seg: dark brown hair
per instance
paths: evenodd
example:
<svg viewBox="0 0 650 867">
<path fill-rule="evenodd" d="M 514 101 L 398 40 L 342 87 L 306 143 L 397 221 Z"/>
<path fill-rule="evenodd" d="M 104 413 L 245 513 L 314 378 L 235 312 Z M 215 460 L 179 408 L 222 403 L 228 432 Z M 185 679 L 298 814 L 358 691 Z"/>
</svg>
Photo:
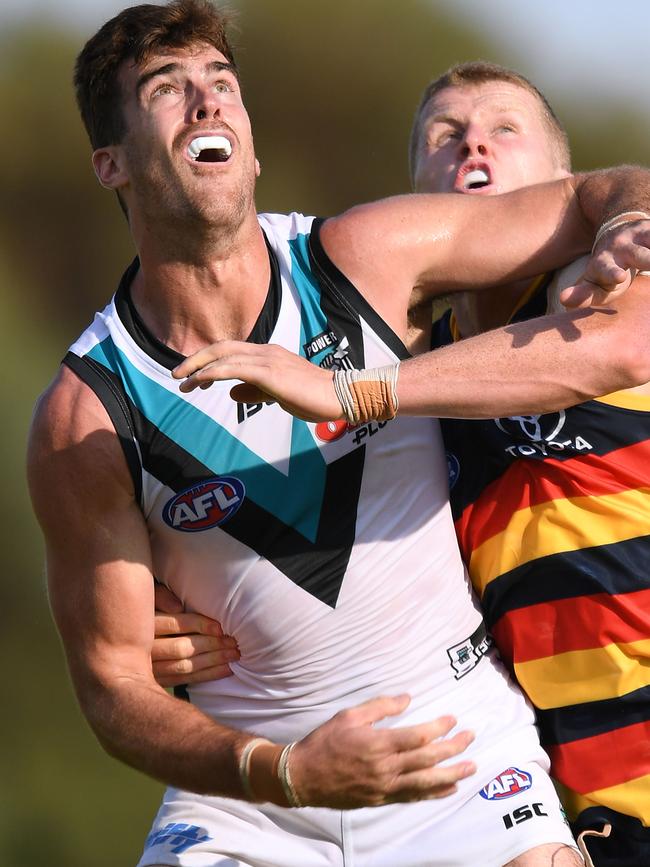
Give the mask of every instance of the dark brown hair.
<svg viewBox="0 0 650 867">
<path fill-rule="evenodd" d="M 560 168 L 570 170 L 571 165 L 570 148 L 566 131 L 543 93 L 526 78 L 513 70 L 485 61 L 474 61 L 455 65 L 429 84 L 422 95 L 415 117 L 410 137 L 409 154 L 411 177 L 414 177 L 416 159 L 420 145 L 421 127 L 422 116 L 430 100 L 438 93 L 448 87 L 478 85 L 494 81 L 504 81 L 520 87 L 531 93 L 538 101 L 542 118 L 545 123 L 554 147 L 556 160 Z"/>
<path fill-rule="evenodd" d="M 140 63 L 158 51 L 171 48 L 184 48 L 203 43 L 210 45 L 219 50 L 236 69 L 234 57 L 225 31 L 231 19 L 230 13 L 216 7 L 208 0 L 174 0 L 166 5 L 143 4 L 124 9 L 105 24 L 86 44 L 77 58 L 74 74 L 74 84 L 78 106 L 93 148 L 119 143 L 126 131 L 122 108 L 122 95 L 118 76 L 122 64 L 128 61 Z"/>
</svg>

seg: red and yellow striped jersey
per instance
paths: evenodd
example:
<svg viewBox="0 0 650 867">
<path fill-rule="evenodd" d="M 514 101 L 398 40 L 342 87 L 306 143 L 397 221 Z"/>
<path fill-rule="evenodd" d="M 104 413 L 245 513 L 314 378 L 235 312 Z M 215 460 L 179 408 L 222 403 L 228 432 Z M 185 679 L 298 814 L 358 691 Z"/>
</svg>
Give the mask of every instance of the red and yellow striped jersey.
<svg viewBox="0 0 650 867">
<path fill-rule="evenodd" d="M 488 627 L 503 657 L 536 708 L 542 741 L 552 759 L 552 769 L 569 816 L 579 828 L 618 817 L 630 832 L 644 840 L 650 854 L 650 516 L 650 397 L 631 392 L 622 392 L 559 412 L 481 421 L 441 420 L 450 470 L 450 494 L 459 543 L 473 583 L 482 600 Z M 434 325 L 433 346 L 440 346 L 453 340 L 449 313 Z M 540 291 L 515 317 L 521 320 L 543 312 L 546 291 Z"/>
</svg>

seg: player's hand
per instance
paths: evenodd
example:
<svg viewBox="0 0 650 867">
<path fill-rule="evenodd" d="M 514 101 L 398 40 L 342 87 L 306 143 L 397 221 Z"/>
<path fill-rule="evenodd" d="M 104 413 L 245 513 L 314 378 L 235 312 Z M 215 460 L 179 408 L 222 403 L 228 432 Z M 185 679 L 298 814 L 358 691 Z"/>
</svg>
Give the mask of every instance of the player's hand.
<svg viewBox="0 0 650 867">
<path fill-rule="evenodd" d="M 393 697 L 380 697 L 339 713 L 295 745 L 291 754 L 290 765 L 291 779 L 302 804 L 343 809 L 446 797 L 455 792 L 459 781 L 475 773 L 476 767 L 473 762 L 465 760 L 441 766 L 441 762 L 461 754 L 473 740 L 473 733 L 466 731 L 447 737 L 456 723 L 454 717 L 442 717 L 432 722 L 401 728 L 375 728 L 373 724 L 384 718 L 401 714 L 409 704 L 409 695 Z"/>
<path fill-rule="evenodd" d="M 237 379 L 242 380 L 244 385 L 233 386 L 230 393 L 234 400 L 249 403 L 276 402 L 295 417 L 310 421 L 332 421 L 343 418 L 343 412 L 334 389 L 332 373 L 324 370 L 303 358 L 276 345 L 263 345 L 234 341 L 219 341 L 190 356 L 171 372 L 174 377 L 182 380 L 180 391 L 189 392 L 198 387 L 207 388 L 215 381 Z"/>
<path fill-rule="evenodd" d="M 595 247 L 584 273 L 575 286 L 566 288 L 560 295 L 561 302 L 568 308 L 577 308 L 604 305 L 612 302 L 627 290 L 638 271 L 650 270 L 650 220 L 637 220 L 624 223 L 606 232 Z"/>
<path fill-rule="evenodd" d="M 185 684 L 198 683 L 231 676 L 230 663 L 239 659 L 240 655 L 236 640 L 232 637 L 224 635 L 221 625 L 216 621 L 197 613 L 185 612 L 179 599 L 165 586 L 157 584 L 155 588 L 155 637 L 152 647 L 152 664 L 154 677 L 160 685 L 167 688 Z"/>
</svg>

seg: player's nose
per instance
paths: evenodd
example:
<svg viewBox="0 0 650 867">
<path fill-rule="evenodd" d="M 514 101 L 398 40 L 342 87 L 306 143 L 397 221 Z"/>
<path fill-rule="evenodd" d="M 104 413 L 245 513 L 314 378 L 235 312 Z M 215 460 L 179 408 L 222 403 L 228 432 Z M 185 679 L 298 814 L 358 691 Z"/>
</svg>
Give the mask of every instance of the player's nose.
<svg viewBox="0 0 650 867">
<path fill-rule="evenodd" d="M 222 104 L 222 98 L 220 94 L 210 87 L 204 86 L 199 86 L 194 88 L 193 94 L 190 107 L 191 118 L 193 121 L 208 120 L 220 115 Z"/>
<path fill-rule="evenodd" d="M 462 158 L 466 159 L 474 157 L 483 157 L 487 156 L 489 148 L 488 141 L 488 137 L 479 125 L 469 124 L 466 128 L 462 138 L 459 143 Z"/>
</svg>

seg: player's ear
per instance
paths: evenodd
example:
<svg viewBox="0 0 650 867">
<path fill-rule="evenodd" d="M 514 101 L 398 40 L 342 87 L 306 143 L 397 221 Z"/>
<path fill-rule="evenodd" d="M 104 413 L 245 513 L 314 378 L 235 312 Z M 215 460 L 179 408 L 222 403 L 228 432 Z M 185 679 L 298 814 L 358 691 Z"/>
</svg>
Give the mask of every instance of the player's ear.
<svg viewBox="0 0 650 867">
<path fill-rule="evenodd" d="M 126 171 L 123 151 L 121 147 L 116 145 L 112 146 L 108 146 L 95 150 L 92 155 L 92 162 L 95 173 L 101 185 L 106 188 L 116 190 L 125 185 L 128 179 Z"/>
</svg>

